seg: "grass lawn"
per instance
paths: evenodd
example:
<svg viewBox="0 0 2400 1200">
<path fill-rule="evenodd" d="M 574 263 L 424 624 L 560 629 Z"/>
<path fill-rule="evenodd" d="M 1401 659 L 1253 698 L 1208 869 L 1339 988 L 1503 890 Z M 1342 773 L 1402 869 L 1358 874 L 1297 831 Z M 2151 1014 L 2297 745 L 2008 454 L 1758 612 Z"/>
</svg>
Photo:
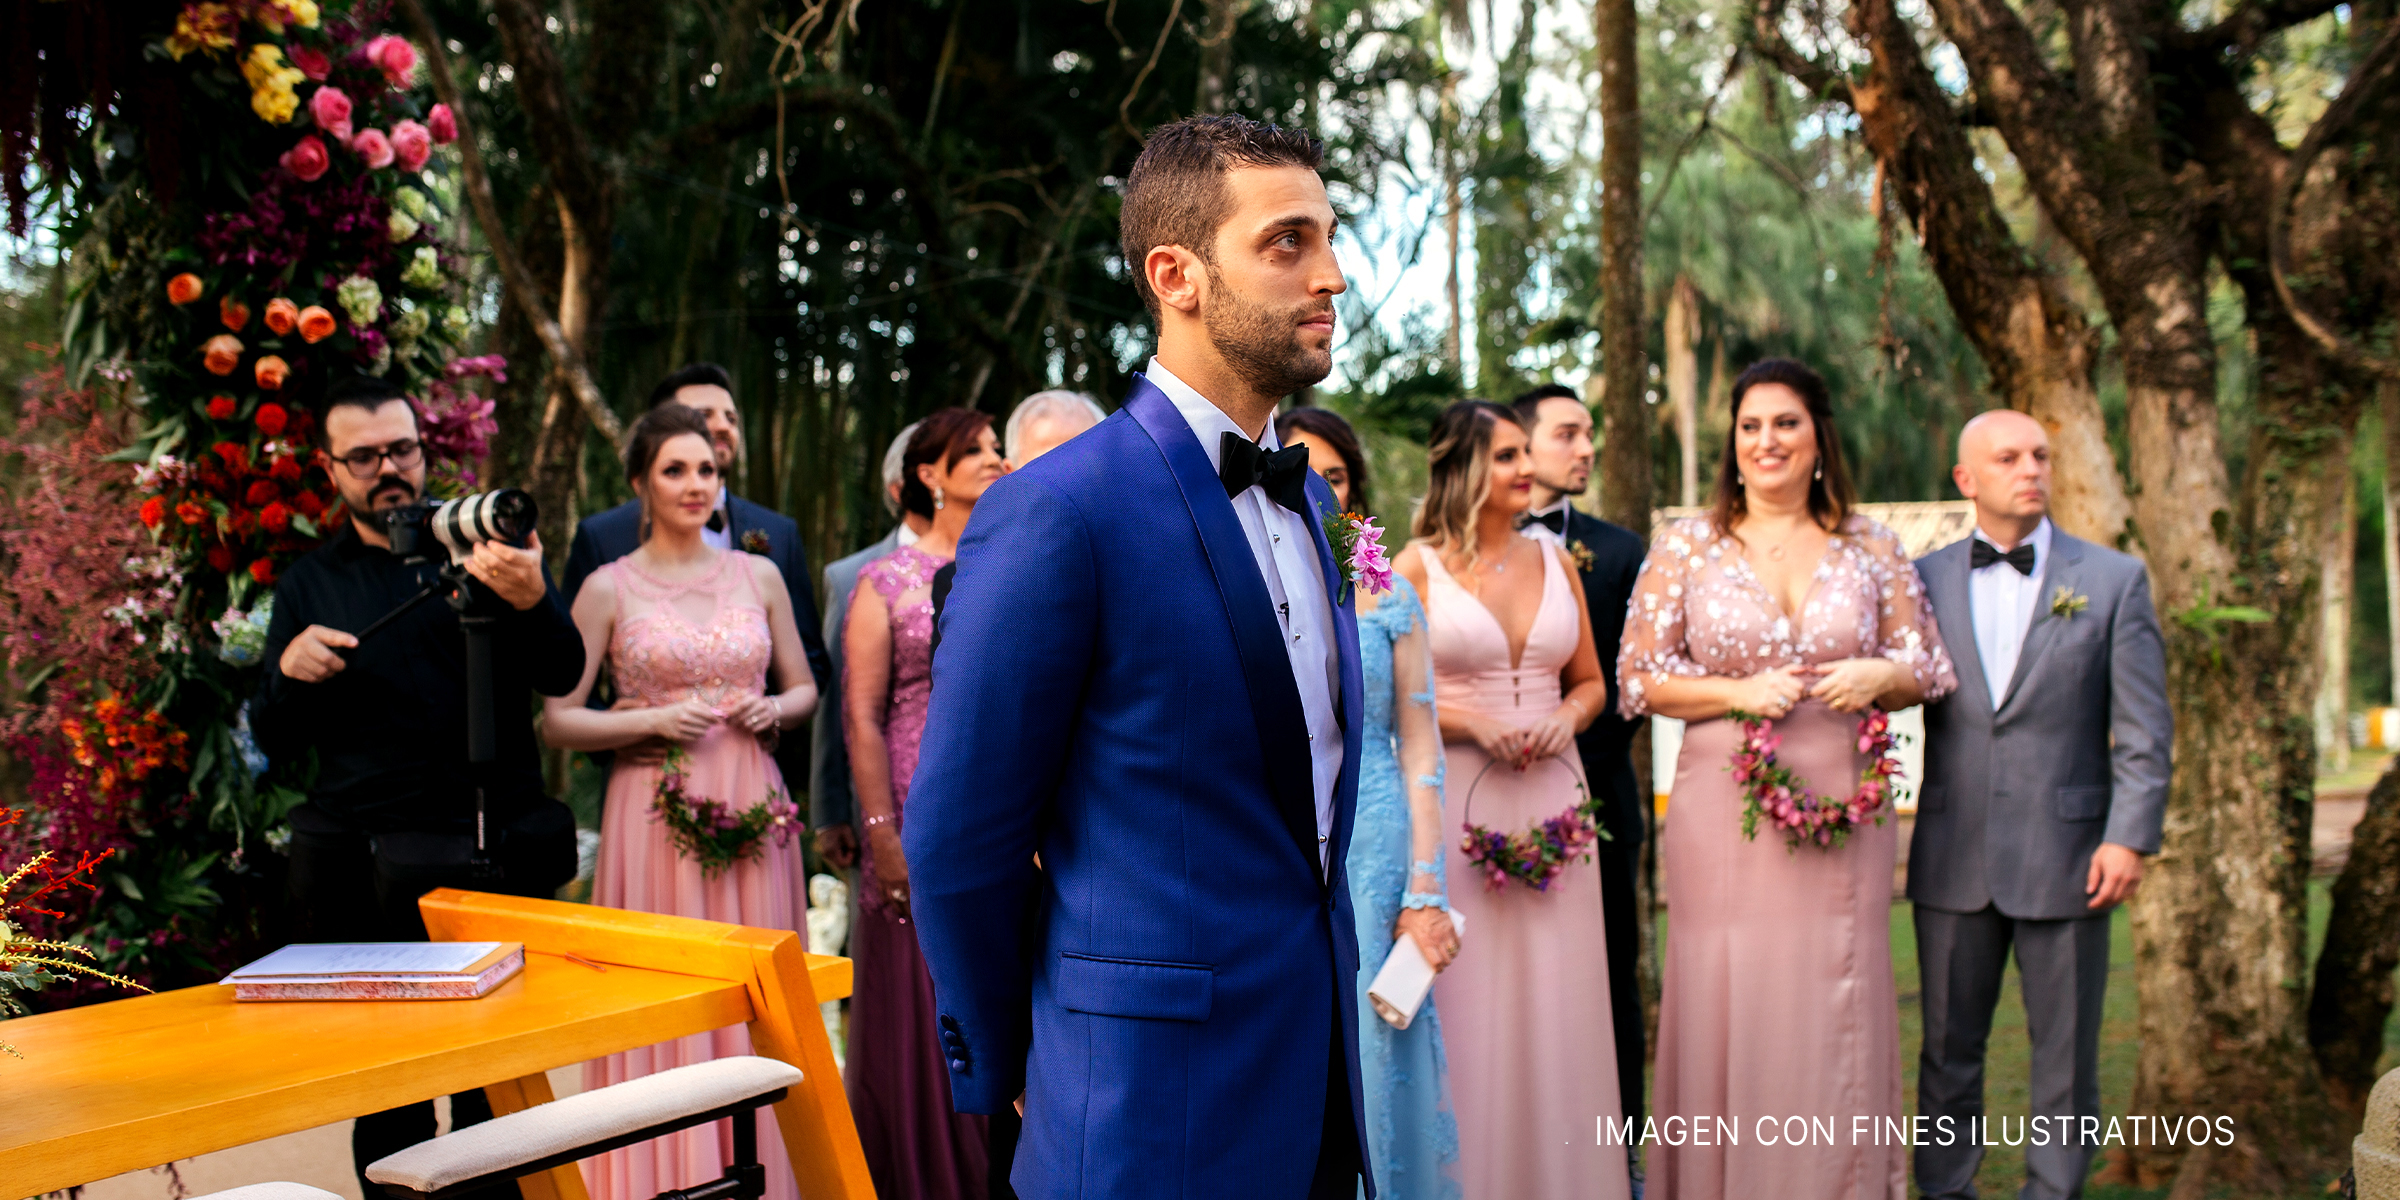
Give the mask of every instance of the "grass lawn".
<svg viewBox="0 0 2400 1200">
<path fill-rule="evenodd" d="M 2133 956 L 2127 917 L 2122 907 L 2112 917 L 2110 981 L 2100 1048 L 2101 1099 L 2104 1116 L 2128 1113 L 2138 1053 Z M 1995 1115 L 2023 1115 L 2028 1109 L 2029 1046 L 2017 971 L 2012 961 L 1994 1021 L 1986 1070 L 1986 1111 Z M 1891 908 L 1892 946 L 1898 983 L 1905 1099 L 1913 1112 L 1922 1024 L 1914 934 L 1909 905 L 1903 900 Z M 1997 1200 L 2014 1197 L 2024 1181 L 2023 1148 L 1989 1147 L 1977 1178 L 1981 1195 Z M 2329 880 L 2310 881 L 2309 935 L 2311 963 L 2322 939 L 2329 908 Z M 2092 1185 L 2084 1194 L 2091 1200 L 2162 1200 L 2168 1190 Z M 2400 1011 L 2386 1029 L 2386 1050 L 2380 1069 L 2386 1071 L 2400 1065 Z M 2267 1200 L 2247 1191 L 2224 1186 L 2209 1193 L 2223 1200 Z M 2324 1195 L 2324 1181 L 2292 1191 L 2286 1200 L 2317 1200 Z M 2109 1150 L 2104 1148 L 2094 1164 L 2095 1173 L 2106 1164 Z M 1663 945 L 1665 919 L 1659 925 Z"/>
</svg>

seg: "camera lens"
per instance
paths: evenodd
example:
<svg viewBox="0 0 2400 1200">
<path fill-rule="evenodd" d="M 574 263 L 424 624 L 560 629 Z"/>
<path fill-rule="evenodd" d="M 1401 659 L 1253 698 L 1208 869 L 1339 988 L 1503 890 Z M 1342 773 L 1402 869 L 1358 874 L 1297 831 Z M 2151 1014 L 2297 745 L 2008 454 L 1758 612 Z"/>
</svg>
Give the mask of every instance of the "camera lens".
<svg viewBox="0 0 2400 1200">
<path fill-rule="evenodd" d="M 535 530 L 539 507 L 530 493 L 514 488 L 505 488 L 445 503 L 436 510 L 430 522 L 436 538 L 458 558 L 463 559 L 477 542 L 496 540 L 519 545 Z"/>
</svg>

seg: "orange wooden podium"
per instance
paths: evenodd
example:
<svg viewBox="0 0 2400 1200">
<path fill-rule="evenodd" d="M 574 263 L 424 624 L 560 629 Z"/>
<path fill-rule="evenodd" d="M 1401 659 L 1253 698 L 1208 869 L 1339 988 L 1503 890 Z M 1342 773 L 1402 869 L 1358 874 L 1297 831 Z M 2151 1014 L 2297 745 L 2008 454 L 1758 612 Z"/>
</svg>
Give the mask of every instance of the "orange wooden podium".
<svg viewBox="0 0 2400 1200">
<path fill-rule="evenodd" d="M 551 1100 L 546 1070 L 707 1030 L 747 1022 L 755 1053 L 789 1062 L 805 1076 L 774 1109 L 803 1197 L 869 1200 L 875 1195 L 817 1004 L 850 994 L 849 960 L 805 954 L 796 932 L 444 889 L 425 896 L 420 906 L 434 940 L 519 941 L 527 947 L 526 971 L 478 1001 L 234 1003 L 230 987 L 204 986 L 13 1020 L 4 1029 L 25 1059 L 0 1058 L 0 1200 L 34 1195 L 481 1086 L 500 1115 Z M 569 1165 L 523 1183 L 527 1200 L 587 1200 L 577 1169 Z"/>
</svg>

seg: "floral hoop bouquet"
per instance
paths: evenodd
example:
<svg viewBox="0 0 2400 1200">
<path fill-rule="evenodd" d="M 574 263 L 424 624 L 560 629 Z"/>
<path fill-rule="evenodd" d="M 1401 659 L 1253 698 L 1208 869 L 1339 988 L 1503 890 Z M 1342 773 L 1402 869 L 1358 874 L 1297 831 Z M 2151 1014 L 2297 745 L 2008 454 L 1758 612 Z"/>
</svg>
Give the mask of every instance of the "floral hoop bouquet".
<svg viewBox="0 0 2400 1200">
<path fill-rule="evenodd" d="M 1512 878 L 1539 892 L 1546 892 L 1549 885 L 1567 866 L 1592 860 L 1597 842 L 1613 838 L 1598 823 L 1597 806 L 1579 772 L 1571 766 L 1580 800 L 1558 814 L 1513 833 L 1503 833 L 1471 821 L 1473 792 L 1497 761 L 1488 763 L 1471 784 L 1466 802 L 1461 852 L 1483 877 L 1486 891 L 1499 891 Z M 1562 755 L 1551 762 L 1567 763 Z"/>
<path fill-rule="evenodd" d="M 679 747 L 671 747 L 664 765 L 652 807 L 654 818 L 666 826 L 671 842 L 683 856 L 700 864 L 706 877 L 714 880 L 737 863 L 762 857 L 768 838 L 777 846 L 787 845 L 800 826 L 796 808 L 781 788 L 771 790 L 764 801 L 738 812 L 725 802 L 691 794 L 687 754 Z"/>
<path fill-rule="evenodd" d="M 1856 790 L 1846 799 L 1819 796 L 1776 758 L 1781 738 L 1773 732 L 1773 722 L 1739 709 L 1728 714 L 1742 728 L 1742 741 L 1727 769 L 1741 786 L 1744 799 L 1742 829 L 1744 840 L 1754 840 L 1762 818 L 1784 831 L 1789 851 L 1810 843 L 1829 849 L 1844 845 L 1852 830 L 1870 819 L 1879 827 L 1883 821 L 1882 809 L 1891 795 L 1891 780 L 1901 768 L 1894 754 L 1899 739 L 1890 729 L 1888 713 L 1872 707 L 1859 719 L 1856 750 L 1870 758 Z"/>
</svg>

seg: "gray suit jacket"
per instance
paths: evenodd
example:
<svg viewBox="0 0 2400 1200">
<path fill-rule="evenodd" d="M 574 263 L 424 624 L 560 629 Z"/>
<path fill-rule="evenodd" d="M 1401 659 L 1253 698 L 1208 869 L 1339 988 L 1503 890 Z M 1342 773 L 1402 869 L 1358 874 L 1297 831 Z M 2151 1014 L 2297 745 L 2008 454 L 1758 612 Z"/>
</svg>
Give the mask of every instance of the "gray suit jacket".
<svg viewBox="0 0 2400 1200">
<path fill-rule="evenodd" d="M 831 666 L 832 683 L 820 700 L 812 730 L 809 825 L 812 830 L 854 823 L 855 800 L 843 727 L 843 630 L 854 587 L 864 567 L 897 549 L 898 526 L 883 538 L 865 549 L 829 564 L 824 571 L 827 598 L 822 633 Z"/>
<path fill-rule="evenodd" d="M 1995 712 L 1973 632 L 1968 540 L 1931 552 L 1917 564 L 1958 674 L 1958 689 L 1926 709 L 1925 775 L 1909 857 L 1907 892 L 1913 903 L 1968 914 L 1992 904 L 2011 919 L 2046 920 L 2091 916 L 2084 889 L 2090 856 L 2103 840 L 2149 854 L 2159 849 L 2170 771 L 2172 716 L 2166 692 L 2163 641 L 2144 568 L 2138 560 L 2054 530 L 2035 610 L 2011 683 Z M 2052 611 L 2060 588 L 2088 602 L 2069 616 Z"/>
</svg>

